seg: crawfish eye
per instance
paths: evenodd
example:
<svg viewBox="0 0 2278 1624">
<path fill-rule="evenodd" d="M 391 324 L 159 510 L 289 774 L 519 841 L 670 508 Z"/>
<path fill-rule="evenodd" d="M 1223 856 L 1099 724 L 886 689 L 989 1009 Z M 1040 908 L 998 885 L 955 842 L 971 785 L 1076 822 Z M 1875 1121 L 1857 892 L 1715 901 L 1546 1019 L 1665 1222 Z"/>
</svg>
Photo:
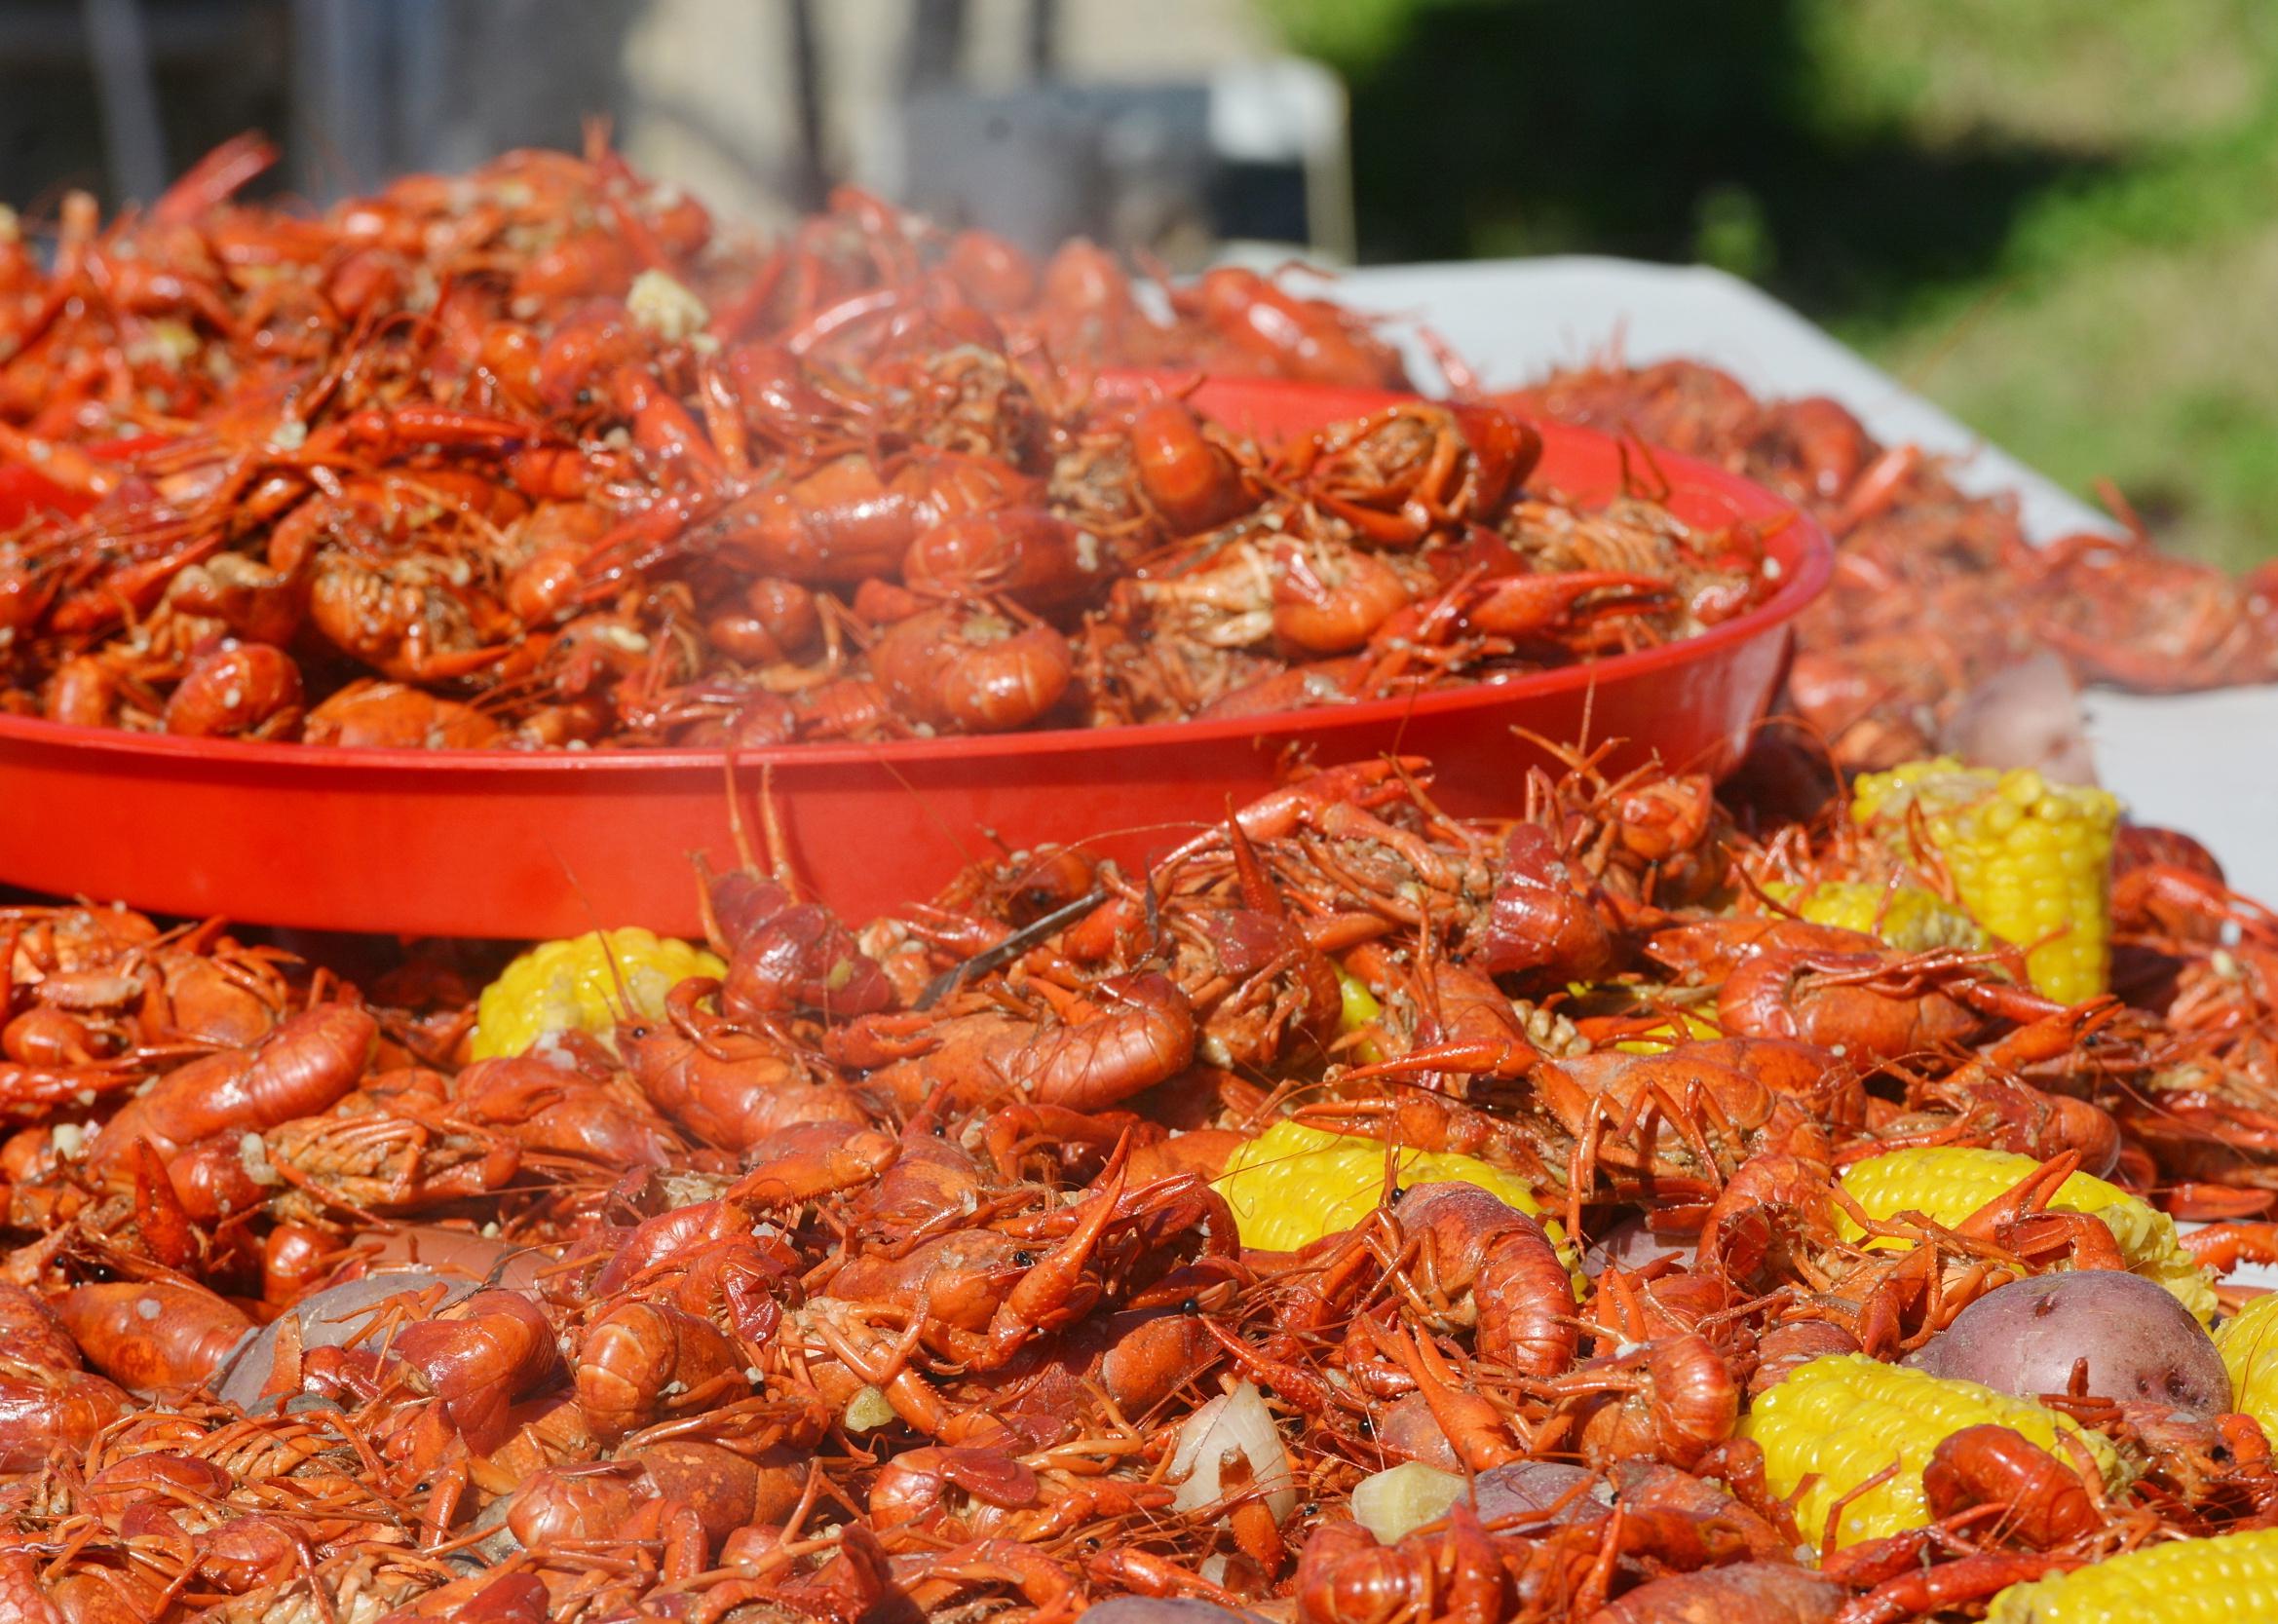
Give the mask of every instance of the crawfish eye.
<svg viewBox="0 0 2278 1624">
<path fill-rule="evenodd" d="M 1026 1268 L 1035 1266 L 1036 1259 L 1033 1253 L 1024 1250 L 1015 1252 L 1012 1256 L 1013 1263 L 1018 1266 Z"/>
</svg>

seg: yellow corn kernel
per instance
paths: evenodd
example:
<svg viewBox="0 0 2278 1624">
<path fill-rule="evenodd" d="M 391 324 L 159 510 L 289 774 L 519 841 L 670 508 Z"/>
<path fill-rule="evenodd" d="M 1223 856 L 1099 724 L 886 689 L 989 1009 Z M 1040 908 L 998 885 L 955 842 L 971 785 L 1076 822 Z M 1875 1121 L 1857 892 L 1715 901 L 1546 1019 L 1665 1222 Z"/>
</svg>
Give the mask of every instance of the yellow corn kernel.
<svg viewBox="0 0 2278 1624">
<path fill-rule="evenodd" d="M 1234 1212 L 1242 1245 L 1263 1250 L 1292 1251 L 1361 1224 L 1377 1208 L 1385 1191 L 1387 1153 L 1395 1159 L 1395 1187 L 1403 1189 L 1429 1182 L 1462 1182 L 1481 1188 L 1521 1212 L 1541 1219 L 1542 1209 L 1530 1187 L 1516 1175 L 1466 1154 L 1391 1146 L 1367 1136 L 1336 1133 L 1286 1117 L 1234 1151 L 1215 1185 Z M 1560 1226 L 1544 1218 L 1544 1229 L 1572 1267 L 1575 1262 Z"/>
<path fill-rule="evenodd" d="M 2231 1379 L 2234 1410 L 2255 1416 L 2271 1433 L 2278 1433 L 2278 1294 L 2258 1298 L 2215 1332 L 2214 1339 Z"/>
<path fill-rule="evenodd" d="M 1688 1042 L 1717 1040 L 1726 1035 L 1712 1020 L 1693 1009 L 1667 1009 L 1656 1020 L 1634 1027 L 1624 1027 L 1624 1036 L 1604 1045 L 1619 1053 L 1663 1054 Z M 1576 1001 L 1588 1001 L 1597 990 L 1587 983 L 1569 983 L 1567 991 Z M 1628 1001 L 1627 989 L 1610 988 L 1606 990 L 1621 997 L 1624 1003 Z"/>
<path fill-rule="evenodd" d="M 1939 1147 L 1906 1149 L 1860 1160 L 1842 1174 L 1840 1183 L 1874 1219 L 1890 1219 L 1905 1211 L 1917 1212 L 1948 1227 L 2017 1185 L 2039 1165 L 2031 1156 L 1987 1149 Z M 2073 1173 L 2059 1187 L 2048 1206 L 2053 1210 L 2094 1214 L 2109 1227 L 2131 1269 L 2162 1285 L 2206 1324 L 2217 1307 L 2212 1281 L 2182 1246 L 2172 1218 L 2119 1188 L 2086 1174 Z M 1838 1214 L 1837 1226 L 1843 1238 L 1856 1240 L 1862 1232 L 1847 1214 Z M 1894 1241 L 1877 1241 L 1875 1246 L 1894 1246 Z"/>
<path fill-rule="evenodd" d="M 1909 810 L 1919 809 L 1920 826 L 1975 920 L 1997 938 L 2029 949 L 2027 963 L 2032 985 L 2051 998 L 2072 1003 L 2104 992 L 2108 984 L 2111 861 L 2118 808 L 2113 796 L 2095 788 L 2049 784 L 2031 768 L 1998 773 L 1969 768 L 1944 756 L 1864 775 L 1853 786 L 1852 814 L 1860 824 L 1900 842 L 1912 837 Z"/>
<path fill-rule="evenodd" d="M 2265 1529 L 2210 1537 L 2179 1539 L 2119 1554 L 2084 1568 L 2008 1587 L 1994 1597 L 1986 1624 L 2232 1624 L 2278 1618 L 2278 1530 Z"/>
<path fill-rule="evenodd" d="M 1381 1018 L 1383 1012 L 1381 1004 L 1363 981 L 1339 967 L 1338 971 L 1341 1001 L 1340 1031 L 1347 1034 L 1360 1030 Z"/>
<path fill-rule="evenodd" d="M 1714 1040 L 1723 1037 L 1721 1030 L 1698 1016 L 1683 1013 L 1669 1016 L 1657 1025 L 1635 1032 L 1607 1045 L 1616 1052 L 1638 1054 L 1663 1054 L 1690 1042 Z"/>
<path fill-rule="evenodd" d="M 688 976 L 724 976 L 726 967 L 715 955 L 677 939 L 661 938 L 641 927 L 628 927 L 543 943 L 517 957 L 480 995 L 472 1050 L 475 1058 L 521 1054 L 549 1035 L 579 1029 L 613 1044 L 614 1027 L 629 1000 L 631 1012 L 652 1017 L 662 1015 L 665 994 Z"/>
<path fill-rule="evenodd" d="M 1986 932 L 1968 914 L 1950 905 L 1931 890 L 1906 885 L 1892 888 L 1856 882 L 1825 881 L 1802 888 L 1780 882 L 1764 886 L 1765 894 L 1808 922 L 1876 935 L 1899 952 L 1914 953 L 1942 948 L 1980 950 L 1990 943 Z"/>
<path fill-rule="evenodd" d="M 1340 1033 L 1347 1036 L 1366 1030 L 1383 1017 L 1382 1005 L 1363 981 L 1339 966 L 1337 972 L 1340 984 Z M 1364 1039 L 1351 1050 L 1351 1059 L 1360 1064 L 1376 1064 L 1384 1058 L 1381 1048 L 1373 1039 Z"/>
<path fill-rule="evenodd" d="M 1942 1439 L 1969 1425 L 1989 1423 L 2009 1427 L 2063 1457 L 2060 1431 L 2080 1440 L 2109 1483 L 2119 1478 L 2119 1459 L 2109 1443 L 2055 1410 L 1968 1381 L 1940 1378 L 1857 1353 L 1811 1359 L 1754 1400 L 1738 1430 L 1763 1448 L 1768 1484 L 1777 1495 L 1794 1495 L 1806 1477 L 1816 1478 L 1795 1502 L 1799 1530 L 1817 1547 L 1840 1501 L 1843 1502 L 1836 1536 L 1838 1546 L 1891 1535 L 1930 1523 L 1920 1476 Z M 1853 1492 L 1895 1462 L 1898 1470 L 1872 1489 Z"/>
</svg>

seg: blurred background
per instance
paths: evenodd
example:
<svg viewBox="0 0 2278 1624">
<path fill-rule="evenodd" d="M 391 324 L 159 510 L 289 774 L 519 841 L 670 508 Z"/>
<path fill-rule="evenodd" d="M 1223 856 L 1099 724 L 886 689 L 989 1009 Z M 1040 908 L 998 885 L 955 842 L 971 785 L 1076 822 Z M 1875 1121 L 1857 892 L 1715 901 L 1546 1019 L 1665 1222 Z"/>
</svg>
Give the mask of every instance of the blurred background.
<svg viewBox="0 0 2278 1624">
<path fill-rule="evenodd" d="M 2172 547 L 2235 567 L 2278 548 L 2278 5 L 2252 0 L 0 0 L 0 193 L 35 231 L 68 187 L 144 199 L 210 144 L 250 126 L 281 136 L 292 156 L 281 185 L 320 202 L 404 169 L 463 169 L 511 144 L 577 144 L 587 116 L 605 116 L 637 164 L 764 230 L 848 181 L 1039 246 L 1079 231 L 1187 269 L 1219 252 L 1381 262 L 1589 251 L 1721 266 L 1789 301 L 1991 437 L 2076 490 L 2110 476 Z"/>
</svg>

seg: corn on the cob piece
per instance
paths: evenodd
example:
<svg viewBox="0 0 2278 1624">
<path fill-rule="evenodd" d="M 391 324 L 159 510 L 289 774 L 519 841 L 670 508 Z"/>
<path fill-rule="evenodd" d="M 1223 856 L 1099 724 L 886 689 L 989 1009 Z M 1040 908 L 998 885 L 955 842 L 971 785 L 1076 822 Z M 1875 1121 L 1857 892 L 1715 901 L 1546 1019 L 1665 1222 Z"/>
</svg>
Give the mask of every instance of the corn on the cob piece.
<svg viewBox="0 0 2278 1624">
<path fill-rule="evenodd" d="M 1543 1210 L 1528 1185 L 1512 1173 L 1464 1154 L 1389 1146 L 1373 1138 L 1329 1131 L 1287 1117 L 1235 1150 L 1215 1185 L 1233 1209 L 1243 1245 L 1266 1250 L 1291 1251 L 1362 1223 L 1377 1207 L 1384 1192 L 1387 1152 L 1395 1158 L 1397 1188 L 1440 1181 L 1463 1182 L 1481 1188 L 1519 1211 L 1540 1219 Z M 1572 1267 L 1576 1263 L 1559 1225 L 1545 1218 L 1544 1229 Z"/>
<path fill-rule="evenodd" d="M 1896 1473 L 1843 1504 L 1836 1540 L 1840 1546 L 1897 1533 L 1931 1522 L 1920 1482 L 1922 1470 L 1942 1439 L 1967 1426 L 1986 1422 L 2009 1427 L 2045 1449 L 2063 1454 L 2059 1432 L 2080 1439 L 2108 1482 L 2118 1477 L 2119 1459 L 2108 1442 L 2053 1410 L 1969 1381 L 1940 1378 L 1854 1353 L 1811 1359 L 1756 1399 L 1738 1430 L 1764 1449 L 1767 1480 L 1776 1494 L 1792 1495 L 1807 1475 L 1817 1479 L 1796 1503 L 1799 1530 L 1816 1546 L 1838 1502 L 1896 1461 Z"/>
<path fill-rule="evenodd" d="M 1853 788 L 1852 812 L 1857 822 L 1898 841 L 1909 837 L 1909 809 L 1919 809 L 1921 826 L 1975 920 L 1996 937 L 2029 949 L 2028 967 L 2034 986 L 2051 998 L 2073 1003 L 2105 991 L 2108 981 L 2109 893 L 2117 802 L 2101 789 L 2050 784 L 2031 768 L 1998 773 L 1968 769 L 1951 757 L 1906 764 L 1886 773 L 1862 775 Z"/>
<path fill-rule="evenodd" d="M 1986 1624 L 2236 1624 L 2278 1618 L 2278 1530 L 2260 1530 L 2213 1537 L 2182 1539 L 2126 1552 L 2090 1567 L 2004 1589 L 1993 1602 Z"/>
<path fill-rule="evenodd" d="M 1904 1211 L 1917 1211 L 1951 1227 L 1992 1199 L 2014 1188 L 2039 1165 L 2031 1156 L 1987 1149 L 1938 1147 L 1906 1149 L 1860 1160 L 1843 1173 L 1840 1183 L 1873 1218 L 1889 1219 Z M 2128 1192 L 2090 1175 L 2073 1173 L 2058 1189 L 2049 1205 L 2054 1210 L 2092 1214 L 2107 1225 L 2133 1271 L 2162 1284 L 2204 1323 L 2212 1319 L 2217 1303 L 2210 1278 L 2181 1246 L 2173 1219 Z M 1838 1216 L 1838 1229 L 1845 1239 L 1857 1239 L 1861 1231 L 1846 1214 Z"/>
<path fill-rule="evenodd" d="M 520 1054 L 549 1035 L 579 1029 L 612 1043 L 615 1024 L 628 999 L 633 1014 L 661 1016 L 665 995 L 680 981 L 694 975 L 723 976 L 726 968 L 716 956 L 678 939 L 661 938 L 637 926 L 545 942 L 517 957 L 479 996 L 472 1052 L 475 1058 Z"/>
<path fill-rule="evenodd" d="M 2278 1433 L 2278 1294 L 2256 1299 L 2215 1332 L 2214 1339 L 2231 1379 L 2234 1410 L 2255 1416 L 2271 1433 Z"/>
<path fill-rule="evenodd" d="M 1768 898 L 1790 908 L 1807 922 L 1875 935 L 1900 952 L 1917 953 L 1944 947 L 1977 951 L 1989 945 L 1987 932 L 1968 915 L 1923 888 L 1904 885 L 1893 888 L 1851 881 L 1823 881 L 1803 888 L 1784 883 L 1766 884 L 1763 888 Z"/>
</svg>

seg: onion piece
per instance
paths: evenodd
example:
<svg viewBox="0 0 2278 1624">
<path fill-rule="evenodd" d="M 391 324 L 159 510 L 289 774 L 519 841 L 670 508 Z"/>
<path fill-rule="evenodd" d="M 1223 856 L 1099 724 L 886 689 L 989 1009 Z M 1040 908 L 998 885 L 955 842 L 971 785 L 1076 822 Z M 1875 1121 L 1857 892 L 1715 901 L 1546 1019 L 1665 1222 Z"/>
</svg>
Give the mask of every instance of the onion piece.
<svg viewBox="0 0 2278 1624">
<path fill-rule="evenodd" d="M 1234 1474 L 1234 1490 L 1264 1489 L 1264 1502 L 1279 1524 L 1297 1507 L 1297 1492 L 1289 1458 L 1273 1420 L 1256 1384 L 1244 1382 L 1201 1406 L 1182 1424 L 1173 1453 L 1169 1475 L 1176 1486 L 1173 1507 L 1189 1513 L 1218 1502 L 1227 1492 L 1221 1488 L 1223 1468 L 1237 1455 L 1247 1459 L 1247 1480 Z"/>
<path fill-rule="evenodd" d="M 1443 1518 L 1468 1489 L 1465 1477 L 1413 1460 L 1374 1474 L 1355 1486 L 1349 1498 L 1353 1518 L 1382 1543 L 1392 1544 L 1416 1529 Z"/>
</svg>

